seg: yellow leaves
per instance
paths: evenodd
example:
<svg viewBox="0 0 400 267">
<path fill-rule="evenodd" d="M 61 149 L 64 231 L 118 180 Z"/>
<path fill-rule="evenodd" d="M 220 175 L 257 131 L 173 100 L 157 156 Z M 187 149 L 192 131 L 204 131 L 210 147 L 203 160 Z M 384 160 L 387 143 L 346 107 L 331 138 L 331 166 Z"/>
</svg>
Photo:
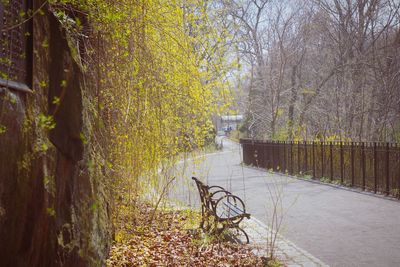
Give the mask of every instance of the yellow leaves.
<svg viewBox="0 0 400 267">
<path fill-rule="evenodd" d="M 115 240 L 118 244 L 119 243 L 123 240 L 123 233 L 121 232 L 117 232 L 115 235 Z"/>
<path fill-rule="evenodd" d="M 284 115 L 285 111 L 285 109 L 283 108 L 278 108 L 277 111 L 277 117 L 279 117 L 283 115 Z"/>
<path fill-rule="evenodd" d="M 304 87 L 301 91 L 302 94 L 305 95 L 315 95 L 316 93 L 317 92 L 313 89 L 305 88 Z"/>
<path fill-rule="evenodd" d="M 230 99 L 227 83 L 222 80 L 224 71 L 222 52 L 215 48 L 215 44 L 223 41 L 224 36 L 219 36 L 215 28 L 211 27 L 206 6 L 204 1 L 188 0 L 183 5 L 181 1 L 169 0 L 108 1 L 104 0 L 73 1 L 82 9 L 88 11 L 90 23 L 100 36 L 99 62 L 95 69 L 99 71 L 99 85 L 97 111 L 104 122 L 104 130 L 109 132 L 112 144 L 111 149 L 113 168 L 125 180 L 141 176 L 143 172 L 157 169 L 161 160 L 196 147 L 202 146 L 212 126 L 210 118 L 220 104 L 225 109 L 223 103 Z M 205 57 L 212 54 L 212 61 Z M 66 3 L 60 0 L 53 3 Z M 85 135 L 80 138 L 86 142 Z M 61 87 L 68 86 L 62 83 Z"/>
</svg>

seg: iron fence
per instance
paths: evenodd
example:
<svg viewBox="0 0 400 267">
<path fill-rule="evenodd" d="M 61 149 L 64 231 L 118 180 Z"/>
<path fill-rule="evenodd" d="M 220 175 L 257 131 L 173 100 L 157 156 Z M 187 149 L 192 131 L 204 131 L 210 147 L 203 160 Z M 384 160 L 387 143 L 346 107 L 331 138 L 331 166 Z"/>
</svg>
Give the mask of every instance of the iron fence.
<svg viewBox="0 0 400 267">
<path fill-rule="evenodd" d="M 306 178 L 317 179 L 327 182 L 331 182 L 353 187 L 361 188 L 362 190 L 389 195 L 400 198 L 400 145 L 396 143 L 360 142 L 327 142 L 263 141 L 247 139 L 240 139 L 243 150 L 243 160 L 244 164 L 265 168 L 273 171 L 296 175 Z"/>
</svg>

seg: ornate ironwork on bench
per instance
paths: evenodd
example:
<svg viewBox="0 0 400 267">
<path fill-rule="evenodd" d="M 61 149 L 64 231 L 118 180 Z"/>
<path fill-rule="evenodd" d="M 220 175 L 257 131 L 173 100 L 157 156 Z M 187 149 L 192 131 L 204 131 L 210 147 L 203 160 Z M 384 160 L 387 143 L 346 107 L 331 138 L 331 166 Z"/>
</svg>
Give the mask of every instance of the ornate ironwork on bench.
<svg viewBox="0 0 400 267">
<path fill-rule="evenodd" d="M 250 218 L 250 214 L 246 213 L 245 204 L 239 197 L 226 190 L 220 186 L 208 186 L 195 177 L 191 177 L 195 182 L 199 192 L 201 204 L 202 219 L 199 227 L 208 233 L 215 234 L 220 234 L 227 230 L 231 231 L 230 235 L 236 242 L 245 243 L 249 243 L 249 238 L 247 234 L 239 225 L 244 218 Z"/>
</svg>

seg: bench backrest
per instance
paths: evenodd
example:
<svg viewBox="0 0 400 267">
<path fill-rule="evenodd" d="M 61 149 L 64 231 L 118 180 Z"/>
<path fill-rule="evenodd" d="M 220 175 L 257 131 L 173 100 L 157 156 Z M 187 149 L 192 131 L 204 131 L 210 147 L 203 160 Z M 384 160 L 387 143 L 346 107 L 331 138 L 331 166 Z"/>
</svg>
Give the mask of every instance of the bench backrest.
<svg viewBox="0 0 400 267">
<path fill-rule="evenodd" d="M 195 177 L 192 177 L 192 178 L 195 182 L 198 190 L 199 192 L 201 204 L 205 206 L 205 207 L 209 207 L 209 202 L 207 199 L 209 195 L 208 188 L 205 184 Z"/>
</svg>

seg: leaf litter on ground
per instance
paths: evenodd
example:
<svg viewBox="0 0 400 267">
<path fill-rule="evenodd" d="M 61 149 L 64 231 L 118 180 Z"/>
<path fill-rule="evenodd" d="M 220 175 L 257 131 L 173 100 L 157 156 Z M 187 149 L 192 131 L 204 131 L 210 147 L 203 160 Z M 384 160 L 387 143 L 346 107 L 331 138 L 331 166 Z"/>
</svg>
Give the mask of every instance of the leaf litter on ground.
<svg viewBox="0 0 400 267">
<path fill-rule="evenodd" d="M 115 242 L 111 249 L 110 255 L 106 263 L 108 267 L 115 266 L 127 267 L 130 266 L 172 266 L 268 266 L 263 259 L 254 253 L 251 246 L 240 244 L 234 244 L 230 242 L 221 240 L 205 235 L 198 229 L 199 213 L 188 210 L 166 210 L 158 211 L 152 222 L 149 222 L 153 209 L 148 205 L 142 205 L 133 212 L 129 207 L 121 207 L 118 218 L 115 220 L 116 226 Z"/>
</svg>

